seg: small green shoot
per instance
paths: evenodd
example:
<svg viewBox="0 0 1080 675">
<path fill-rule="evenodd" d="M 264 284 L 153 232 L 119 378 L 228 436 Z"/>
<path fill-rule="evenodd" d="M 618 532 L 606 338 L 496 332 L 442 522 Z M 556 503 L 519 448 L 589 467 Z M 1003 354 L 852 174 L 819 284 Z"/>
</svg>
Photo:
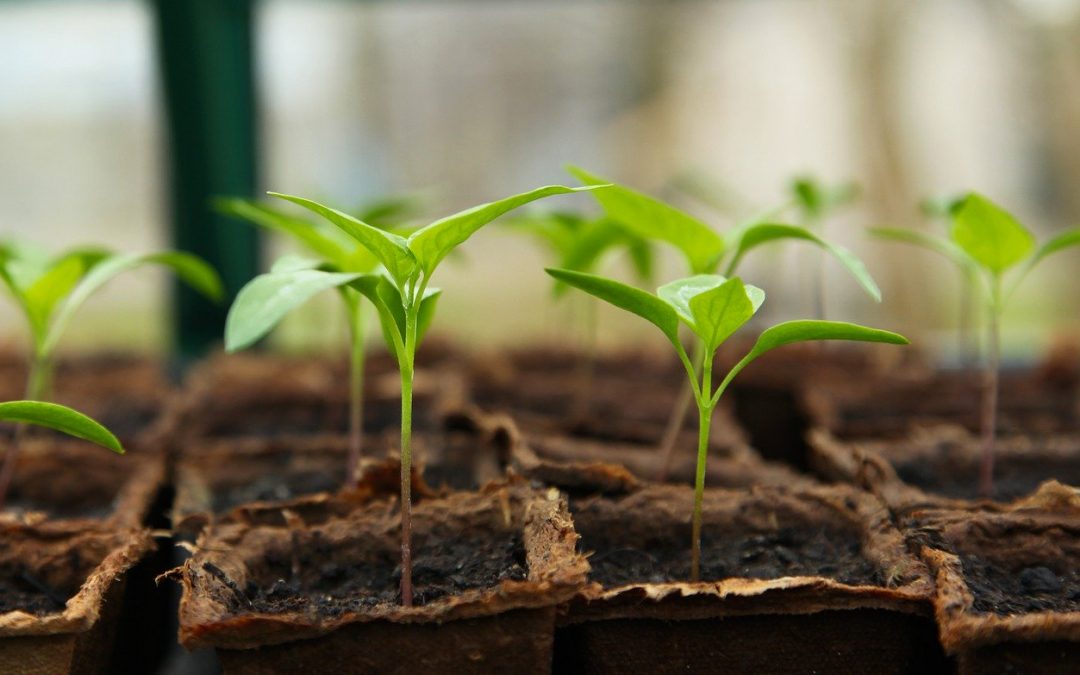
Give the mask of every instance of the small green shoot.
<svg viewBox="0 0 1080 675">
<path fill-rule="evenodd" d="M 95 443 L 119 454 L 123 454 L 124 450 L 120 442 L 110 431 L 90 417 L 64 406 L 51 403 L 35 401 L 12 401 L 0 403 L 0 421 L 50 428 L 68 435 Z M 0 473 L 0 508 L 5 502 L 9 487 L 14 474 L 15 462 L 9 459 L 17 450 L 12 446 L 7 449 Z"/>
<path fill-rule="evenodd" d="M 1000 357 L 1000 322 L 1007 301 L 1032 269 L 1049 256 L 1080 244 L 1080 228 L 1069 229 L 1038 246 L 1032 233 L 1012 215 L 982 195 L 970 193 L 950 207 L 952 223 L 948 238 L 895 228 L 878 228 L 871 231 L 875 236 L 916 245 L 939 253 L 955 263 L 966 274 L 971 274 L 982 281 L 975 286 L 983 297 L 987 311 L 987 352 L 984 359 L 983 387 L 981 413 L 982 458 L 980 463 L 979 484 L 980 493 L 986 497 L 992 496 L 996 437 Z M 1011 278 L 1007 287 L 1005 282 L 1007 274 Z"/>
<path fill-rule="evenodd" d="M 675 281 L 660 287 L 655 295 L 610 279 L 569 270 L 547 269 L 548 273 L 555 278 L 647 320 L 659 328 L 672 344 L 685 368 L 699 414 L 699 430 L 692 529 L 692 581 L 699 580 L 701 516 L 710 425 L 713 412 L 729 384 L 744 368 L 761 355 L 777 347 L 792 343 L 822 340 L 843 340 L 905 344 L 908 340 L 895 333 L 848 323 L 816 320 L 790 321 L 770 327 L 761 334 L 752 348 L 724 377 L 714 389 L 713 382 L 713 365 L 715 354 L 720 345 L 752 318 L 764 301 L 764 292 L 757 287 L 746 285 L 737 277 L 703 274 Z M 692 363 L 679 337 L 680 325 L 688 327 L 704 346 L 705 357 L 700 365 Z"/>
<path fill-rule="evenodd" d="M 407 237 L 379 229 L 348 214 L 304 198 L 277 193 L 270 194 L 299 205 L 321 216 L 350 236 L 377 259 L 386 274 L 363 275 L 350 284 L 374 304 L 379 314 L 385 337 L 397 360 L 401 377 L 401 511 L 402 559 L 401 596 L 404 606 L 412 606 L 411 495 L 412 456 L 411 452 L 413 379 L 416 352 L 425 331 L 432 320 L 438 291 L 428 287 L 434 272 L 443 260 L 481 228 L 504 214 L 541 198 L 596 189 L 592 186 L 581 188 L 547 186 L 468 209 L 436 221 L 415 231 Z"/>
</svg>

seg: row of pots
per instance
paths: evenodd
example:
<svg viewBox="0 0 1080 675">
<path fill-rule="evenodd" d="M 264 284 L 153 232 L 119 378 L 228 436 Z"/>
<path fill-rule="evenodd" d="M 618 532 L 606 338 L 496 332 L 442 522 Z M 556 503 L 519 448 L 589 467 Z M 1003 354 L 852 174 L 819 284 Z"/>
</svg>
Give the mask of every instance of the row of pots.
<svg viewBox="0 0 1080 675">
<path fill-rule="evenodd" d="M 176 486 L 171 508 L 174 536 L 194 543 L 194 556 L 170 575 L 183 586 L 179 637 L 187 647 L 214 646 L 227 672 L 406 671 L 503 672 L 672 672 L 686 669 L 739 672 L 943 672 L 1004 672 L 1006 666 L 1065 673 L 1080 644 L 1075 571 L 1080 554 L 1080 510 L 1074 490 L 1054 484 L 1014 504 L 978 503 L 938 493 L 903 468 L 906 457 L 928 462 L 932 453 L 897 450 L 923 441 L 952 457 L 970 441 L 957 426 L 946 444 L 920 424 L 885 438 L 848 432 L 836 419 L 902 418 L 896 402 L 861 414 L 845 380 L 855 368 L 866 382 L 862 397 L 870 403 L 908 384 L 964 378 L 873 363 L 871 352 L 785 353 L 750 370 L 714 426 L 704 526 L 706 583 L 687 584 L 690 503 L 691 443 L 680 442 L 667 486 L 650 483 L 660 470 L 655 449 L 680 385 L 677 365 L 648 354 L 629 354 L 597 363 L 587 408 L 565 393 L 578 386 L 576 357 L 537 350 L 473 362 L 465 370 L 453 349 L 438 346 L 427 353 L 417 380 L 418 454 L 425 466 L 415 483 L 419 606 L 408 609 L 396 605 L 396 465 L 371 459 L 356 489 L 331 493 L 344 480 L 344 365 L 253 357 L 213 358 L 196 373 L 109 476 L 123 485 L 115 509 L 90 523 L 71 514 L 96 509 L 87 501 L 52 511 L 29 509 L 4 521 L 12 541 L 46 537 L 57 546 L 83 552 L 86 537 L 115 538 L 94 572 L 122 584 L 124 569 L 155 546 L 145 530 L 159 486 Z M 109 622 L 101 607 L 57 628 L 46 625 L 55 613 L 8 611 L 0 616 L 0 658 L 16 658 L 41 635 L 66 636 L 67 672 L 102 672 L 79 641 Z M 366 419 L 368 457 L 383 457 L 396 446 L 396 376 L 389 361 L 376 358 L 370 366 Z M 6 542 L 4 570 L 44 594 L 71 596 L 62 615 L 78 610 L 91 583 L 76 585 L 82 570 L 68 562 L 68 580 Z M 1067 406 L 1055 431 L 1066 434 L 1075 415 L 1075 380 L 1057 373 L 1019 379 L 1054 388 L 1049 407 Z M 41 439 L 42 451 L 23 453 L 26 465 L 47 459 L 92 470 L 112 457 L 58 457 L 58 441 Z M 1018 593 L 1040 597 L 1043 606 L 1012 606 L 986 590 L 999 576 L 1024 578 Z M 1041 469 L 1049 478 L 1078 460 L 1065 434 L 1055 442 L 1064 463 Z M 1020 458 L 1049 446 L 1029 439 L 1005 441 Z M 767 443 L 789 427 L 799 438 L 798 450 Z M 805 465 L 847 485 L 824 486 L 798 469 Z M 19 485 L 38 485 L 20 465 Z M 94 554 L 67 554 L 73 559 L 95 561 Z M 748 437 L 734 420 L 747 420 Z"/>
</svg>

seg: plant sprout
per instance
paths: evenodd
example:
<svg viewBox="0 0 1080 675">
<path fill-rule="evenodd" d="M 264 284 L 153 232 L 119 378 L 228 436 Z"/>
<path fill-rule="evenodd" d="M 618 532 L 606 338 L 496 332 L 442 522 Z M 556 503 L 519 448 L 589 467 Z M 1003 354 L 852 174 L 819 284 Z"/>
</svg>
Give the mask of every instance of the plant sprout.
<svg viewBox="0 0 1080 675">
<path fill-rule="evenodd" d="M 700 574 L 700 541 L 705 474 L 711 418 L 721 397 L 731 382 L 747 365 L 766 352 L 786 344 L 822 340 L 843 340 L 905 344 L 908 340 L 895 333 L 849 323 L 817 320 L 791 321 L 772 326 L 761 333 L 751 350 L 733 366 L 714 389 L 713 382 L 713 364 L 715 353 L 722 343 L 752 318 L 764 301 L 765 293 L 755 286 L 746 285 L 737 277 L 728 278 L 712 274 L 701 274 L 675 281 L 660 287 L 655 295 L 603 277 L 568 270 L 548 269 L 548 273 L 555 278 L 647 320 L 659 328 L 672 344 L 687 373 L 699 414 L 699 428 L 692 522 L 691 581 L 698 581 Z M 700 366 L 693 363 L 684 348 L 679 336 L 680 324 L 686 325 L 704 345 L 705 358 Z"/>
<path fill-rule="evenodd" d="M 400 584 L 402 603 L 410 607 L 413 601 L 411 535 L 411 447 L 413 382 L 415 355 L 424 333 L 432 320 L 439 291 L 428 286 L 433 274 L 440 263 L 478 230 L 505 213 L 536 200 L 551 196 L 595 189 L 594 186 L 575 188 L 560 186 L 547 186 L 468 209 L 433 222 L 406 237 L 374 227 L 345 213 L 304 198 L 277 193 L 271 194 L 313 211 L 349 235 L 376 258 L 383 269 L 380 273 L 354 274 L 349 284 L 376 305 L 385 338 L 398 364 L 401 377 L 401 532 L 402 572 Z M 272 316 L 285 306 L 275 300 L 297 291 L 287 288 L 276 292 L 267 292 L 266 311 Z M 315 277 L 332 287 L 338 284 L 307 274 L 304 283 L 315 283 Z M 242 323 L 239 318 L 234 320 L 239 331 Z M 308 274 L 322 271 L 308 268 Z"/>
<path fill-rule="evenodd" d="M 736 276 L 740 264 L 750 252 L 766 244 L 787 240 L 805 241 L 821 248 L 838 260 L 869 296 L 877 302 L 881 299 L 880 291 L 864 264 L 848 249 L 829 242 L 807 227 L 758 219 L 736 227 L 725 233 L 721 233 L 694 217 L 664 202 L 621 185 L 614 185 L 608 189 L 597 191 L 594 196 L 612 219 L 641 237 L 673 246 L 684 255 L 688 274 L 722 274 L 726 277 Z M 665 479 L 671 463 L 676 439 L 685 422 L 692 400 L 692 390 L 685 385 L 677 400 L 660 445 L 662 456 L 660 480 Z M 571 167 L 567 171 L 587 185 L 611 183 L 580 168 Z M 705 356 L 703 343 L 698 339 L 692 351 L 692 362 L 697 367 Z"/>
<path fill-rule="evenodd" d="M 365 367 L 365 320 L 361 293 L 350 285 L 361 275 L 374 273 L 380 261 L 369 251 L 339 229 L 320 220 L 300 218 L 286 212 L 252 200 L 233 198 L 217 200 L 216 205 L 220 212 L 247 220 L 261 227 L 289 235 L 316 259 L 284 256 L 276 262 L 269 273 L 256 277 L 241 290 L 230 310 L 226 326 L 226 351 L 233 352 L 244 349 L 263 337 L 290 312 L 324 290 L 337 288 L 344 307 L 349 331 L 349 449 L 345 475 L 348 486 L 355 478 L 363 448 L 363 387 Z M 382 229 L 395 229 L 416 210 L 416 199 L 403 197 L 379 200 L 357 210 L 356 219 Z"/>
<path fill-rule="evenodd" d="M 51 403 L 35 401 L 12 401 L 0 403 L 0 421 L 50 428 L 74 437 L 90 441 L 120 454 L 125 452 L 118 439 L 102 425 L 89 417 L 67 407 Z M 15 461 L 7 459 L 15 454 L 16 449 L 13 445 L 7 449 L 0 474 L 0 508 L 5 503 L 7 494 L 15 470 Z"/>
<path fill-rule="evenodd" d="M 979 476 L 979 491 L 985 497 L 992 497 L 997 418 L 1000 357 L 1000 323 L 1005 306 L 1019 285 L 1031 270 L 1050 255 L 1080 244 L 1080 228 L 1068 229 L 1037 247 L 1033 234 L 1009 213 L 980 194 L 970 193 L 951 207 L 952 224 L 947 238 L 914 231 L 890 228 L 879 228 L 871 231 L 877 236 L 913 244 L 939 253 L 955 263 L 966 274 L 970 274 L 980 280 L 975 286 L 983 297 L 987 311 L 986 340 L 980 421 L 982 448 Z M 1009 270 L 1015 270 L 1007 287 L 1004 279 Z"/>
<path fill-rule="evenodd" d="M 799 220 L 802 225 L 824 236 L 826 218 L 837 210 L 852 203 L 858 198 L 859 192 L 858 186 L 851 181 L 828 187 L 811 175 L 797 177 L 791 184 L 792 199 L 799 213 Z M 825 302 L 824 271 L 820 264 L 816 264 L 813 273 L 814 278 L 813 295 L 814 313 L 817 318 L 825 318 Z"/>
</svg>

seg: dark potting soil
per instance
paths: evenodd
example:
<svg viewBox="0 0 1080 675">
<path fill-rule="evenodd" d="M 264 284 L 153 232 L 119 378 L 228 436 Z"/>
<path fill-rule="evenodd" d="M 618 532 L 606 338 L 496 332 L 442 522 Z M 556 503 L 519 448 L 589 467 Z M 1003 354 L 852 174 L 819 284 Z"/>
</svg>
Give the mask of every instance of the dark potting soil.
<svg viewBox="0 0 1080 675">
<path fill-rule="evenodd" d="M 1080 612 L 1080 569 L 1053 569 L 1047 566 L 1037 565 L 1022 567 L 1004 565 L 984 557 L 975 555 L 960 555 L 965 581 L 974 598 L 973 608 L 975 612 L 1003 616 L 1045 611 L 1068 612 Z"/>
<path fill-rule="evenodd" d="M 344 466 L 337 471 L 286 471 L 264 475 L 251 482 L 219 488 L 213 492 L 211 506 L 214 513 L 224 513 L 240 505 L 261 501 L 283 501 L 318 493 L 333 491 L 341 487 L 344 480 Z"/>
<path fill-rule="evenodd" d="M 883 585 L 880 569 L 861 555 L 861 541 L 855 533 L 827 527 L 808 528 L 784 527 L 768 532 L 719 532 L 703 527 L 701 562 L 701 578 L 709 582 L 730 578 L 774 579 L 791 576 L 817 576 L 830 578 L 851 585 Z M 589 558 L 591 568 L 590 579 L 609 587 L 640 583 L 688 582 L 690 575 L 690 529 L 687 525 L 662 534 L 642 548 L 628 548 L 622 545 L 616 531 L 592 532 L 580 527 L 579 551 L 595 553 Z"/>
<path fill-rule="evenodd" d="M 63 586 L 51 585 L 41 577 L 23 565 L 10 561 L 0 566 L 0 613 L 18 610 L 39 616 L 62 611 L 65 607 L 67 601 L 77 593 L 82 582 L 89 572 L 91 561 L 86 560 L 77 550 L 73 549 L 67 553 L 66 561 L 71 572 L 67 575 L 73 583 Z"/>
<path fill-rule="evenodd" d="M 264 559 L 267 568 L 242 589 L 234 587 L 236 594 L 235 611 L 276 613 L 297 612 L 332 618 L 347 612 L 360 612 L 378 605 L 399 603 L 400 568 L 397 548 L 373 546 L 362 559 L 338 560 L 334 548 L 314 535 L 297 548 L 299 554 L 294 558 L 290 551 L 273 551 Z M 446 536 L 415 541 L 413 557 L 414 603 L 421 605 L 471 589 L 495 587 L 504 580 L 524 580 L 527 576 L 525 549 L 519 534 L 508 532 L 494 535 L 487 533 L 466 533 L 462 536 Z M 224 580 L 224 574 L 207 563 L 204 571 Z"/>
<path fill-rule="evenodd" d="M 1070 457 L 1061 456 L 1050 459 L 1038 455 L 999 457 L 995 463 L 994 478 L 994 499 L 998 501 L 1008 501 L 1029 495 L 1044 481 L 1055 479 L 1067 485 L 1080 485 L 1080 452 Z M 938 456 L 934 462 L 922 461 L 896 465 L 897 473 L 904 482 L 930 493 L 957 499 L 977 499 L 981 496 L 978 490 L 978 466 L 974 464 L 958 466 L 946 457 Z"/>
</svg>

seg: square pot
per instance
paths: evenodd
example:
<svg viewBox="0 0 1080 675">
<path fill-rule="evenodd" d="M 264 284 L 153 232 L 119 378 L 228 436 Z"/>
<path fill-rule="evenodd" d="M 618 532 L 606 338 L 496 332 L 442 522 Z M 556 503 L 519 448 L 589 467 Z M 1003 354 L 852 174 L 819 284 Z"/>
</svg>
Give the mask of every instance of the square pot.
<svg viewBox="0 0 1080 675">
<path fill-rule="evenodd" d="M 5 529 L 0 537 L 0 581 L 6 601 L 0 615 L 0 672 L 8 673 L 54 675 L 58 673 L 96 674 L 108 671 L 127 571 L 153 547 L 148 532 L 138 530 L 94 531 L 60 533 L 21 528 Z"/>
<path fill-rule="evenodd" d="M 180 640 L 187 648 L 215 647 L 227 673 L 364 672 L 549 672 L 556 605 L 569 599 L 584 583 L 587 562 L 573 549 L 577 539 L 563 499 L 554 491 L 534 491 L 520 484 L 494 484 L 479 493 L 457 493 L 446 498 L 421 501 L 414 509 L 414 579 L 419 603 L 410 609 L 399 605 L 395 572 L 399 550 L 399 515 L 391 502 L 377 501 L 318 525 L 269 526 L 228 523 L 209 528 L 199 540 L 197 551 L 182 569 L 183 596 L 180 609 Z"/>
<path fill-rule="evenodd" d="M 922 555 L 936 576 L 935 608 L 943 646 L 956 657 L 962 675 L 983 675 L 1011 673 L 1076 673 L 1080 658 L 1080 492 L 1052 482 L 1036 495 L 1000 513 L 930 510 L 913 514 L 903 523 L 914 541 L 922 544 Z"/>
<path fill-rule="evenodd" d="M 897 512 L 927 505 L 950 505 L 961 508 L 982 501 L 978 492 L 978 477 L 982 448 L 981 439 L 959 427 L 942 426 L 915 430 L 905 439 L 841 441 L 825 430 L 815 430 L 809 435 L 815 472 L 827 479 L 858 485 L 877 494 Z M 1080 434 L 1046 436 L 1012 435 L 997 438 L 995 453 L 995 485 L 994 501 L 1003 503 L 1031 494 L 1044 482 L 1052 479 L 1080 486 Z"/>
<path fill-rule="evenodd" d="M 870 496 L 842 486 L 706 491 L 703 515 L 702 582 L 690 583 L 689 579 L 692 489 L 679 486 L 650 486 L 621 497 L 594 496 L 572 501 L 571 509 L 580 538 L 579 550 L 590 553 L 590 583 L 563 610 L 556 642 L 556 671 L 570 673 L 781 672 L 932 673 L 947 667 L 936 639 L 930 608 L 931 584 L 924 564 L 909 554 L 884 505 Z"/>
</svg>

